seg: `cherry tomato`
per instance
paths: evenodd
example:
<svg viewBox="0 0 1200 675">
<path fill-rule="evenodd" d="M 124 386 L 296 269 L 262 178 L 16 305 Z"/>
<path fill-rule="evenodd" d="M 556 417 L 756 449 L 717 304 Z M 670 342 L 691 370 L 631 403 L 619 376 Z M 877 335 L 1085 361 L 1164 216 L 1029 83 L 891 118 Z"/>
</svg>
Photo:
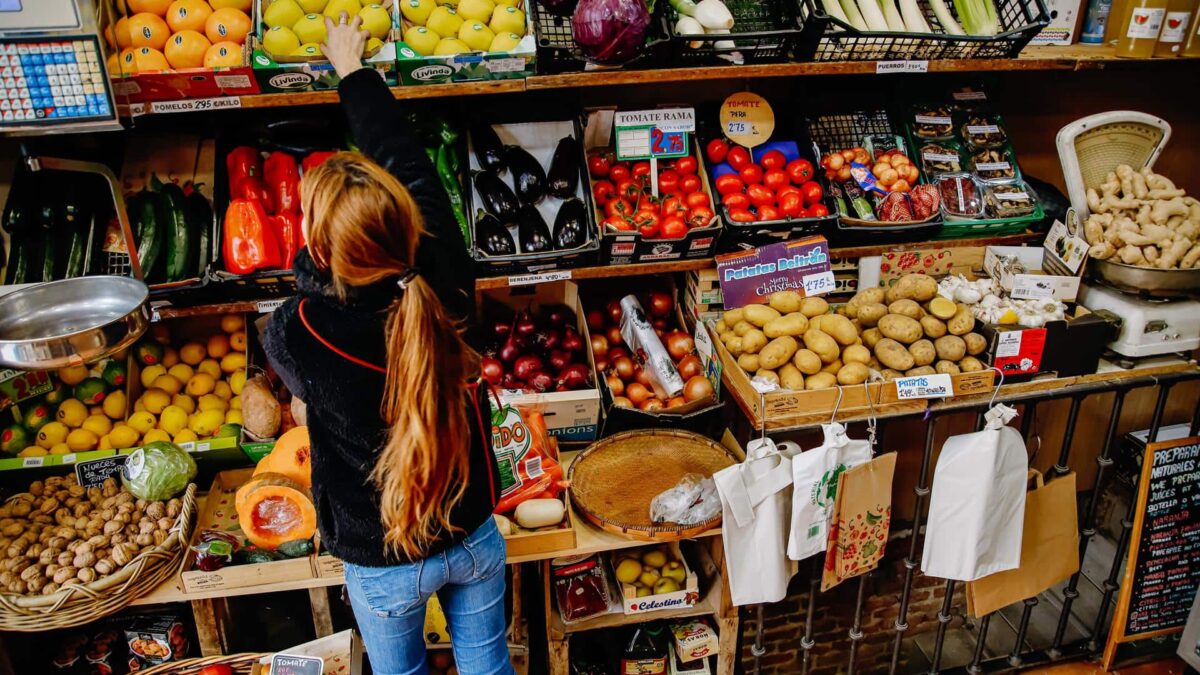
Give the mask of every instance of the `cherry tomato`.
<svg viewBox="0 0 1200 675">
<path fill-rule="evenodd" d="M 774 170 L 779 170 L 783 169 L 786 163 L 786 158 L 784 154 L 777 150 L 771 150 L 766 153 L 760 158 L 759 163 L 766 171 Z"/>
<path fill-rule="evenodd" d="M 722 199 L 722 203 L 731 210 L 738 209 L 748 209 L 750 205 L 750 201 L 747 195 L 741 191 L 724 195 Z"/>
<path fill-rule="evenodd" d="M 684 199 L 684 203 L 690 210 L 698 207 L 705 207 L 710 206 L 710 201 L 707 194 L 700 192 L 693 192 L 685 195 Z"/>
<path fill-rule="evenodd" d="M 797 159 L 787 164 L 786 171 L 792 183 L 798 185 L 811 180 L 813 175 L 813 166 L 807 159 Z"/>
<path fill-rule="evenodd" d="M 630 179 L 632 175 L 628 167 L 624 164 L 613 164 L 608 175 L 609 180 L 615 184 L 621 182 L 621 181 Z"/>
<path fill-rule="evenodd" d="M 804 208 L 802 198 L 798 192 L 781 193 L 777 194 L 779 209 L 785 217 L 798 218 L 803 217 Z"/>
<path fill-rule="evenodd" d="M 631 171 L 634 178 L 642 180 L 645 184 L 649 182 L 650 167 L 649 162 L 643 161 L 634 164 Z"/>
<path fill-rule="evenodd" d="M 608 216 L 601 222 L 606 228 L 610 228 L 617 231 L 630 231 L 634 229 L 631 223 L 625 218 L 618 216 Z"/>
<path fill-rule="evenodd" d="M 697 175 L 691 174 L 683 175 L 680 180 L 680 189 L 683 193 L 687 194 L 699 192 L 702 186 L 702 181 Z"/>
<path fill-rule="evenodd" d="M 761 184 L 763 181 L 764 172 L 759 166 L 751 164 L 739 170 L 739 176 L 746 185 Z"/>
<path fill-rule="evenodd" d="M 616 193 L 619 197 L 633 202 L 637 200 L 642 191 L 642 186 L 633 179 L 626 179 L 616 183 Z"/>
<path fill-rule="evenodd" d="M 608 202 L 605 207 L 605 212 L 608 217 L 627 218 L 633 215 L 634 211 L 633 204 L 628 200 L 617 197 Z"/>
<path fill-rule="evenodd" d="M 714 139 L 707 144 L 706 151 L 706 156 L 710 162 L 716 164 L 725 161 L 729 150 L 729 145 L 724 139 Z"/>
<path fill-rule="evenodd" d="M 745 186 L 743 182 L 738 176 L 730 174 L 726 174 L 717 178 L 716 183 L 716 188 L 718 193 L 724 195 L 744 191 Z"/>
<path fill-rule="evenodd" d="M 811 206 L 820 202 L 823 196 L 823 190 L 819 183 L 810 180 L 804 183 L 799 187 L 806 206 Z"/>
<path fill-rule="evenodd" d="M 681 217 L 687 212 L 688 207 L 680 197 L 672 196 L 665 199 L 662 204 L 661 213 L 663 218 L 669 218 L 675 216 Z"/>
<path fill-rule="evenodd" d="M 726 160 L 732 168 L 740 172 L 743 169 L 753 164 L 750 153 L 746 148 L 739 146 L 732 146 L 729 150 Z"/>
<path fill-rule="evenodd" d="M 659 173 L 658 181 L 659 191 L 662 193 L 678 191 L 680 186 L 680 174 L 674 170 L 666 169 Z"/>
<path fill-rule="evenodd" d="M 760 207 L 764 205 L 774 205 L 775 201 L 775 194 L 767 187 L 760 185 L 750 185 L 747 190 L 747 195 L 751 203 L 755 206 Z"/>
<path fill-rule="evenodd" d="M 674 166 L 674 170 L 683 175 L 693 175 L 697 173 L 698 167 L 698 161 L 695 157 L 689 156 L 682 157 L 675 161 Z"/>
<path fill-rule="evenodd" d="M 754 222 L 755 218 L 754 214 L 747 210 L 743 209 L 731 209 L 728 213 L 729 219 L 735 222 Z"/>
<path fill-rule="evenodd" d="M 691 210 L 687 217 L 686 221 L 689 226 L 693 228 L 700 228 L 709 226 L 715 215 L 711 208 L 707 207 L 698 207 Z"/>
<path fill-rule="evenodd" d="M 609 203 L 616 195 L 616 188 L 609 180 L 599 180 L 593 184 L 593 196 L 598 206 L 603 207 Z"/>
<path fill-rule="evenodd" d="M 769 221 L 778 220 L 783 217 L 779 208 L 769 205 L 762 205 L 757 208 L 758 213 L 757 218 L 758 221 Z"/>
<path fill-rule="evenodd" d="M 593 154 L 588 157 L 588 169 L 592 177 L 597 178 L 602 178 L 608 176 L 611 168 L 610 160 L 607 156 L 600 154 Z"/>
<path fill-rule="evenodd" d="M 808 217 L 825 217 L 829 215 L 829 210 L 823 203 L 816 203 L 807 209 Z"/>
<path fill-rule="evenodd" d="M 762 184 L 776 192 L 781 189 L 789 186 L 789 180 L 788 176 L 783 170 L 773 169 L 767 171 L 763 177 Z"/>
<path fill-rule="evenodd" d="M 684 237 L 688 231 L 688 227 L 683 218 L 678 216 L 666 218 L 661 225 L 661 236 L 665 239 L 678 239 Z"/>
</svg>

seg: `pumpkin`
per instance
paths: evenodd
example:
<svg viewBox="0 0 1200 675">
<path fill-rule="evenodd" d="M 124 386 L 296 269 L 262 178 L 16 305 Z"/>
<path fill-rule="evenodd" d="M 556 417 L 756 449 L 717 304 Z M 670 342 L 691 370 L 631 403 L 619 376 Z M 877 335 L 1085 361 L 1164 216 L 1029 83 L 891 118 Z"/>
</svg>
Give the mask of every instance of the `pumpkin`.
<svg viewBox="0 0 1200 675">
<path fill-rule="evenodd" d="M 304 425 L 292 429 L 280 436 L 271 452 L 261 459 L 254 472 L 256 476 L 265 473 L 277 473 L 288 477 L 306 488 L 311 488 L 311 453 L 308 429 Z"/>
<path fill-rule="evenodd" d="M 234 499 L 240 527 L 248 541 L 260 548 L 272 551 L 285 542 L 310 538 L 316 532 L 316 512 L 308 489 L 286 475 L 267 472 L 254 477 L 237 491 Z"/>
</svg>

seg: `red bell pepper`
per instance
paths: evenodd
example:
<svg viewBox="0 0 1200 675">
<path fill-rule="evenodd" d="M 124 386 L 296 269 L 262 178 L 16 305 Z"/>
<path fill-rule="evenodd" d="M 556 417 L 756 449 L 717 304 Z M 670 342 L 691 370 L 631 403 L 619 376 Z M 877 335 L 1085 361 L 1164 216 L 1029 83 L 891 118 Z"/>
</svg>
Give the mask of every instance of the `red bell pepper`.
<svg viewBox="0 0 1200 675">
<path fill-rule="evenodd" d="M 302 161 L 302 169 L 306 173 L 320 165 L 336 153 L 328 151 L 315 151 L 306 156 Z"/>
<path fill-rule="evenodd" d="M 275 204 L 273 195 L 261 178 L 251 176 L 244 178 L 236 184 L 231 195 L 231 199 L 248 199 L 260 202 L 267 214 L 275 213 Z"/>
<path fill-rule="evenodd" d="M 281 252 L 282 264 L 285 268 L 291 268 L 296 254 L 303 245 L 301 227 L 301 218 L 298 212 L 293 210 L 284 210 L 271 218 L 275 231 Z"/>
<path fill-rule="evenodd" d="M 230 202 L 223 223 L 222 253 L 227 271 L 236 274 L 248 274 L 257 270 L 281 267 L 281 248 L 261 202 L 250 199 L 235 199 Z"/>
<path fill-rule="evenodd" d="M 226 157 L 226 165 L 228 177 L 228 185 L 231 195 L 235 193 L 236 187 L 244 178 L 257 177 L 261 175 L 260 157 L 259 152 L 256 148 L 247 146 L 240 146 L 233 149 Z"/>
<path fill-rule="evenodd" d="M 299 202 L 299 167 L 294 157 L 288 153 L 276 151 L 271 153 L 264 162 L 264 177 L 268 188 L 272 195 L 276 214 L 282 213 L 286 211 L 298 211 L 300 207 Z"/>
</svg>

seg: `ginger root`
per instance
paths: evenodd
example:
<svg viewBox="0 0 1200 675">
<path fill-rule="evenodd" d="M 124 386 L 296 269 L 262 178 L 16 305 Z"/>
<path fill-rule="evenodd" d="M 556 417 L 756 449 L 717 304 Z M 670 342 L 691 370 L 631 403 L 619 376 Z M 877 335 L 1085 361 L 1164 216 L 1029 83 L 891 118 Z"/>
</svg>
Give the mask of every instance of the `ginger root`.
<svg viewBox="0 0 1200 675">
<path fill-rule="evenodd" d="M 1175 268 L 1179 262 L 1192 246 L 1192 241 L 1181 238 L 1176 238 L 1168 247 L 1163 249 L 1162 254 L 1155 263 L 1155 266 L 1161 269 L 1168 269 Z"/>
<path fill-rule="evenodd" d="M 1195 243 L 1192 247 L 1184 256 L 1180 262 L 1180 269 L 1190 269 L 1200 266 L 1200 243 Z"/>
<path fill-rule="evenodd" d="M 1146 167 L 1137 170 L 1124 163 L 1108 173 L 1098 187 L 1089 188 L 1086 193 L 1090 213 L 1084 224 L 1084 235 L 1090 245 L 1089 256 L 1100 259 L 1115 258 L 1126 264 L 1168 269 L 1179 268 L 1189 269 L 1200 265 L 1200 201 L 1188 196 L 1170 180 Z"/>
<path fill-rule="evenodd" d="M 1178 215 L 1183 216 L 1187 216 L 1189 212 L 1188 206 L 1184 202 L 1182 197 L 1177 197 L 1170 200 L 1164 201 L 1158 201 L 1154 203 L 1151 212 L 1151 220 L 1156 223 L 1165 225 L 1166 221 L 1172 216 Z"/>
<path fill-rule="evenodd" d="M 1142 265 L 1147 262 L 1143 254 L 1142 249 L 1132 245 L 1126 245 L 1117 252 L 1122 262 L 1128 265 Z"/>
</svg>

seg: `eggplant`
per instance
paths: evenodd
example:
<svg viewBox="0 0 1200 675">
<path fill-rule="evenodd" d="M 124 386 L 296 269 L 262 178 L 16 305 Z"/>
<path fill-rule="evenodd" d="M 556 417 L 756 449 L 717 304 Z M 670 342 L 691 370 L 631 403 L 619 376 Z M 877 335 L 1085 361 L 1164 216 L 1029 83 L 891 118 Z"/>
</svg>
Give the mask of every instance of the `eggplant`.
<svg viewBox="0 0 1200 675">
<path fill-rule="evenodd" d="M 587 237 L 587 220 L 585 207 L 579 199 L 570 199 L 563 202 L 556 215 L 554 227 L 554 242 L 556 248 L 562 250 L 575 248 L 585 244 Z"/>
<path fill-rule="evenodd" d="M 471 141 L 478 163 L 483 169 L 499 173 L 505 172 L 507 167 L 503 158 L 504 147 L 494 129 L 488 124 L 480 124 L 471 130 Z"/>
<path fill-rule="evenodd" d="M 519 204 L 517 198 L 507 184 L 494 173 L 487 171 L 475 172 L 474 179 L 474 186 L 482 198 L 484 209 L 502 221 L 510 221 L 515 217 Z"/>
<path fill-rule="evenodd" d="M 540 213 L 534 206 L 526 204 L 520 207 L 516 217 L 518 228 L 518 239 L 522 253 L 540 253 L 552 250 L 553 246 L 549 229 Z"/>
<path fill-rule="evenodd" d="M 578 142 L 571 136 L 560 139 L 553 156 L 547 176 L 549 194 L 564 200 L 574 198 L 579 178 L 579 167 L 580 155 Z"/>
<path fill-rule="evenodd" d="M 505 146 L 503 157 L 512 172 L 517 195 L 522 204 L 537 204 L 545 196 L 547 180 L 546 174 L 539 162 L 529 153 L 520 146 Z"/>
<path fill-rule="evenodd" d="M 481 211 L 477 217 L 475 225 L 476 240 L 480 248 L 489 256 L 507 256 L 516 254 L 516 247 L 507 226 L 502 223 L 494 216 Z"/>
</svg>

